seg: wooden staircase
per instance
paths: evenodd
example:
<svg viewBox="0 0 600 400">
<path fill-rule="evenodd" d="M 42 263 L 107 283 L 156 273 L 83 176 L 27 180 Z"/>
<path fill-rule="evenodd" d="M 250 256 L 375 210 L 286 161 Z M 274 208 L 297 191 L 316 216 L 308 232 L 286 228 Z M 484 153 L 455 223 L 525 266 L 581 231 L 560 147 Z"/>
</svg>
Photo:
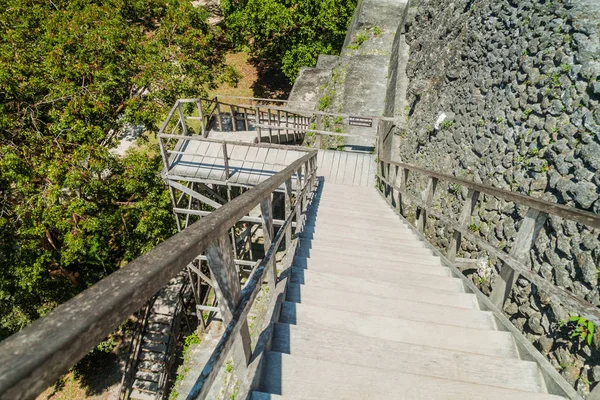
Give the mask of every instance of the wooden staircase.
<svg viewBox="0 0 600 400">
<path fill-rule="evenodd" d="M 250 395 L 253 400 L 274 399 L 363 399 L 379 398 L 412 399 L 540 399 L 560 398 L 549 394 L 537 363 L 520 359 L 512 334 L 498 330 L 492 313 L 480 310 L 474 294 L 466 293 L 463 285 L 395 214 L 375 190 L 367 187 L 321 184 L 307 213 L 306 223 L 292 268 L 291 278 L 274 331 L 271 348 L 265 355 L 258 389 Z"/>
</svg>

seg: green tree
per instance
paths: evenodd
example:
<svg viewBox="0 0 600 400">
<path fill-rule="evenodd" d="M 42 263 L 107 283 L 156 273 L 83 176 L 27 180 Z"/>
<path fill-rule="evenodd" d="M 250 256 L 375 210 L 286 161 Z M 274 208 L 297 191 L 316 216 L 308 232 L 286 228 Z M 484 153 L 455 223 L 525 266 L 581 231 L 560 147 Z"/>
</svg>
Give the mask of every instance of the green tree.
<svg viewBox="0 0 600 400">
<path fill-rule="evenodd" d="M 199 96 L 216 81 L 223 68 L 220 31 L 206 24 L 207 12 L 202 8 L 194 8 L 188 0 L 0 0 L 0 339 L 16 331 L 151 248 L 175 232 L 169 197 L 160 176 L 161 161 L 156 152 L 135 151 L 122 158 L 111 155 L 108 149 L 116 144 L 116 135 L 126 123 L 144 124 L 149 132 L 155 132 L 167 109 L 179 97 Z"/>
<path fill-rule="evenodd" d="M 270 60 L 280 65 L 283 72 L 293 82 L 302 66 L 311 67 L 315 65 L 319 54 L 338 54 L 342 47 L 348 26 L 356 6 L 356 0 L 222 0 L 221 4 L 226 20 L 228 36 L 236 46 L 249 46 L 257 57 Z"/>
</svg>

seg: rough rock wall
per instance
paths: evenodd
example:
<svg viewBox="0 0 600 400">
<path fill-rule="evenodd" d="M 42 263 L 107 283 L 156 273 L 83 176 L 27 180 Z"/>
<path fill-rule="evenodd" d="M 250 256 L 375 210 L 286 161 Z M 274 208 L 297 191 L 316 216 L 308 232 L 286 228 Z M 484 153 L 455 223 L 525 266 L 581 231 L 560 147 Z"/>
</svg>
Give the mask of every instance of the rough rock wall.
<svg viewBox="0 0 600 400">
<path fill-rule="evenodd" d="M 401 134 L 400 156 L 403 161 L 506 189 L 600 213 L 600 2 L 596 0 L 422 0 L 406 27 L 410 54 L 407 72 L 410 79 L 408 104 L 409 128 Z M 573 313 L 551 300 L 521 277 L 504 310 L 570 383 L 584 395 L 600 381 L 598 334 L 590 347 L 569 336 L 575 327 L 559 325 Z M 600 234 L 576 223 L 551 217 L 536 240 L 528 262 L 540 275 L 598 306 L 600 302 L 598 284 L 600 257 Z M 507 203 L 483 197 L 468 228 L 499 248 L 509 249 L 526 210 Z M 500 264 L 475 246 L 463 241 L 459 257 L 479 259 L 479 266 L 465 272 L 487 293 Z M 435 201 L 440 207 L 457 216 L 466 192 L 450 186 L 437 189 L 445 194 Z M 447 247 L 450 232 L 440 223 L 431 219 L 427 235 L 442 248 Z M 417 189 L 423 189 L 422 182 L 416 182 Z"/>
</svg>

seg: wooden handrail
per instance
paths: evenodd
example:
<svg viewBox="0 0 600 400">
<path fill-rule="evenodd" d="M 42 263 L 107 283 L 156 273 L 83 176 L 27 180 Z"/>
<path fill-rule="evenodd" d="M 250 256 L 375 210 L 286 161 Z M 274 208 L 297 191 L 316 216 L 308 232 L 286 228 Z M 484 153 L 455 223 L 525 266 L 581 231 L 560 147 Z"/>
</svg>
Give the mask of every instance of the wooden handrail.
<svg viewBox="0 0 600 400">
<path fill-rule="evenodd" d="M 422 233 L 426 222 L 425 214 L 430 214 L 459 234 L 450 241 L 449 252 L 449 259 L 453 260 L 455 253 L 453 246 L 460 246 L 461 237 L 465 238 L 502 261 L 505 268 L 501 268 L 501 274 L 494 287 L 490 298 L 500 310 L 508 297 L 513 285 L 519 275 L 523 276 L 549 295 L 556 301 L 577 311 L 596 324 L 600 326 L 600 309 L 587 301 L 576 296 L 566 289 L 556 285 L 538 275 L 525 264 L 523 255 L 526 256 L 547 215 L 554 215 L 596 228 L 600 226 L 600 215 L 543 200 L 477 183 L 412 165 L 380 159 L 380 169 L 377 174 L 377 179 L 388 187 L 396 190 L 401 196 L 400 202 L 407 201 L 417 206 L 420 210 L 417 229 Z M 478 199 L 479 192 L 526 207 L 530 210 L 525 218 L 527 224 L 523 223 L 517 235 L 521 235 L 522 243 L 515 243 L 513 251 L 507 253 L 468 231 L 467 222 Z M 406 187 L 407 176 L 405 171 L 409 171 L 419 173 L 429 178 L 434 190 L 438 180 L 450 182 L 469 188 L 470 192 L 459 219 L 455 220 L 436 210 L 431 204 L 434 191 L 428 192 L 427 198 L 423 200 L 409 193 Z M 396 174 L 393 182 L 389 177 L 390 166 L 401 168 L 400 175 Z M 401 178 L 400 187 L 395 183 Z"/>
<path fill-rule="evenodd" d="M 582 210 L 567 206 L 550 202 L 545 200 L 506 190 L 493 187 L 489 185 L 481 184 L 423 168 L 408 164 L 381 159 L 381 162 L 403 168 L 413 172 L 417 172 L 427 176 L 452 183 L 455 183 L 470 189 L 521 205 L 526 206 L 553 215 L 578 222 L 584 225 L 600 229 L 600 215 L 588 211 Z"/>
<path fill-rule="evenodd" d="M 291 163 L 288 167 L 229 202 L 197 223 L 177 234 L 62 305 L 44 317 L 0 343 L 0 393 L 7 398 L 33 398 L 54 382 L 135 311 L 139 309 L 156 293 L 219 238 L 227 234 L 229 229 L 304 167 L 310 164 L 313 175 L 316 168 L 316 150 Z M 314 180 L 314 176 L 304 180 L 305 186 Z M 243 299 L 250 298 L 245 290 Z"/>
</svg>

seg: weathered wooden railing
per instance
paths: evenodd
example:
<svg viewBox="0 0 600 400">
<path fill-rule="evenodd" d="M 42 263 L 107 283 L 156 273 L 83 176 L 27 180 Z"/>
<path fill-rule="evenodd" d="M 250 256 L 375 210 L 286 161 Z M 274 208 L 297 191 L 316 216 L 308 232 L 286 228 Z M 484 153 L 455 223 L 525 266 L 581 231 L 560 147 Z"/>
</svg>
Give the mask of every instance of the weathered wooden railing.
<svg viewBox="0 0 600 400">
<path fill-rule="evenodd" d="M 320 148 L 321 136 L 362 137 L 372 136 L 375 141 L 381 123 L 393 126 L 399 126 L 400 122 L 394 118 L 378 116 L 363 116 L 357 117 L 350 114 L 318 111 L 293 109 L 289 108 L 286 101 L 281 101 L 230 96 L 216 96 L 211 99 L 181 99 L 176 102 L 160 133 L 169 134 L 179 133 L 187 135 L 189 130 L 207 137 L 210 130 L 215 128 L 222 132 L 225 128 L 224 118 L 231 119 L 231 131 L 235 132 L 239 130 L 256 132 L 256 142 L 283 143 L 301 142 L 306 133 L 315 134 L 315 147 Z M 366 128 L 375 128 L 375 130 L 368 129 L 363 132 L 348 133 L 351 126 Z M 192 121 L 198 121 L 201 126 L 191 129 Z"/>
<path fill-rule="evenodd" d="M 0 343 L 0 397 L 10 399 L 16 398 L 23 399 L 34 398 L 63 374 L 126 319 L 145 304 L 158 291 L 202 253 L 206 253 L 218 297 L 220 310 L 228 326 L 195 388 L 195 394 L 205 394 L 214 378 L 217 370 L 234 344 L 248 364 L 251 352 L 246 318 L 266 276 L 271 287 L 276 285 L 275 254 L 284 240 L 290 250 L 292 241 L 292 219 L 301 225 L 309 194 L 315 184 L 316 164 L 316 152 L 310 152 L 281 171 L 179 233 L 67 302 L 21 331 Z M 265 246 L 268 250 L 264 258 L 251 274 L 242 290 L 228 233 L 231 227 L 260 205 L 262 212 Z M 273 235 L 272 193 L 284 186 L 286 198 L 285 221 L 277 233 Z M 296 179 L 295 203 L 293 202 L 292 179 Z"/>
<path fill-rule="evenodd" d="M 454 262 L 463 238 L 475 244 L 500 260 L 503 264 L 492 288 L 490 299 L 497 308 L 501 309 L 510 295 L 513 285 L 520 275 L 524 277 L 561 304 L 600 326 L 600 309 L 585 300 L 578 297 L 566 289 L 556 285 L 537 274 L 528 265 L 528 257 L 537 236 L 549 215 L 557 216 L 566 220 L 571 220 L 591 228 L 600 229 L 600 215 L 521 194 L 500 189 L 466 180 L 407 164 L 380 160 L 377 178 L 380 184 L 379 189 L 385 191 L 386 198 L 398 208 L 401 214 L 405 214 L 404 204 L 413 204 L 416 208 L 416 220 L 414 225 L 419 232 L 424 232 L 428 213 L 454 231 L 444 255 L 449 260 Z M 508 253 L 494 246 L 469 230 L 468 226 L 480 195 L 483 194 L 529 208 L 516 234 L 515 239 Z M 435 209 L 432 204 L 441 180 L 468 189 L 468 193 L 459 216 L 455 219 Z M 407 188 L 409 173 L 417 174 L 428 179 L 428 183 L 422 198 L 412 195 Z"/>
</svg>

